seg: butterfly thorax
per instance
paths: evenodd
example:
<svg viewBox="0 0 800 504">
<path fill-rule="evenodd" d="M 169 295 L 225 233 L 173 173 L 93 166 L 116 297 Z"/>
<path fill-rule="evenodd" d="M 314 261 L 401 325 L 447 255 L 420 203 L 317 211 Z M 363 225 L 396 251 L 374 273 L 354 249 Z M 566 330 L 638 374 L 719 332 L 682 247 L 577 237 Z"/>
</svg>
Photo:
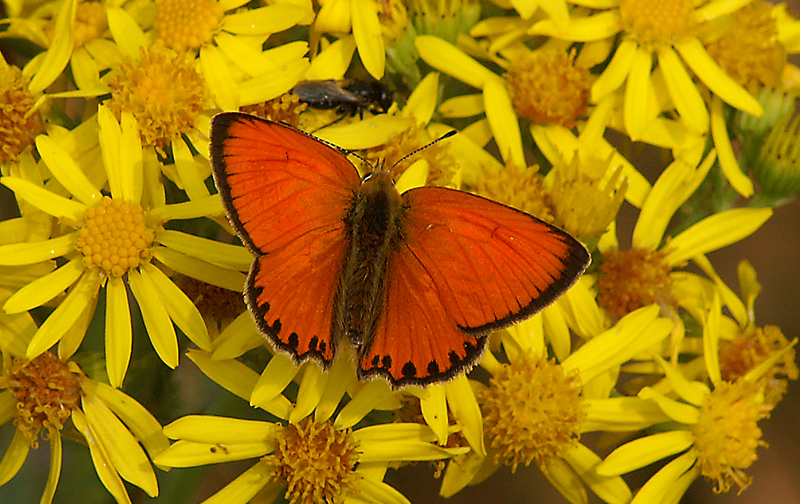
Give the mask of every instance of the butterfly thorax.
<svg viewBox="0 0 800 504">
<path fill-rule="evenodd" d="M 385 281 L 388 261 L 400 238 L 400 223 L 402 211 L 402 201 L 387 172 L 380 171 L 369 175 L 354 193 L 353 201 L 345 219 L 349 245 L 339 286 L 336 296 L 333 320 L 333 338 L 347 337 L 355 346 L 371 341 L 380 318 L 386 286 Z"/>
</svg>

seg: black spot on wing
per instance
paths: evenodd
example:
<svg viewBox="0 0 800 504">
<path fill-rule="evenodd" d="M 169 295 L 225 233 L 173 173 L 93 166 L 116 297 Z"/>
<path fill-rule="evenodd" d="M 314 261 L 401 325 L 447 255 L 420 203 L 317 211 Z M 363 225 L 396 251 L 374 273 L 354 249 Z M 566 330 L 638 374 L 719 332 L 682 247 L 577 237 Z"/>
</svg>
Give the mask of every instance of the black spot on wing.
<svg viewBox="0 0 800 504">
<path fill-rule="evenodd" d="M 274 348 L 290 356 L 297 365 L 311 359 L 316 360 L 326 371 L 333 362 L 323 357 L 327 347 L 326 341 L 320 341 L 319 335 L 314 335 L 309 341 L 309 348 L 304 351 L 300 347 L 300 337 L 296 332 L 292 332 L 287 336 L 284 330 L 284 325 L 279 318 L 271 325 L 267 323 L 270 305 L 267 301 L 259 304 L 258 299 L 265 288 L 255 286 L 255 280 L 259 275 L 260 267 L 257 258 L 252 264 L 245 286 L 244 297 L 249 310 L 259 332 L 272 344 Z M 334 352 L 336 347 L 331 347 Z"/>
</svg>

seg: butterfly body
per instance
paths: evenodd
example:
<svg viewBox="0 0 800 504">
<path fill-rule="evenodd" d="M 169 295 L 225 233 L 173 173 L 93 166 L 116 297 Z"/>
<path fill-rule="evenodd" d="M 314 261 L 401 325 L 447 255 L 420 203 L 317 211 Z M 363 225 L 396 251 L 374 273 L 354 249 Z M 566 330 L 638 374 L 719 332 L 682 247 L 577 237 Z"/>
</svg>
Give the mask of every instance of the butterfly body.
<svg viewBox="0 0 800 504">
<path fill-rule="evenodd" d="M 345 229 L 349 244 L 347 256 L 342 269 L 340 284 L 334 304 L 334 338 L 345 337 L 354 345 L 360 345 L 371 339 L 382 311 L 386 272 L 391 255 L 399 244 L 402 221 L 402 202 L 388 172 L 377 172 L 369 175 L 355 191 L 352 205 L 345 220 Z"/>
<path fill-rule="evenodd" d="M 564 292 L 581 274 L 590 260 L 587 250 L 568 234 L 527 214 L 472 194 L 440 187 L 421 187 L 398 194 L 388 172 L 379 167 L 363 179 L 343 152 L 289 126 L 238 113 L 222 113 L 213 118 L 210 149 L 215 181 L 233 228 L 255 256 L 243 294 L 260 332 L 278 349 L 293 357 L 297 363 L 315 359 L 325 370 L 331 365 L 340 345 L 351 345 L 356 351 L 356 369 L 359 379 L 383 378 L 393 386 L 426 385 L 446 380 L 470 369 L 480 357 L 486 345 L 486 334 L 531 316 Z"/>
</svg>

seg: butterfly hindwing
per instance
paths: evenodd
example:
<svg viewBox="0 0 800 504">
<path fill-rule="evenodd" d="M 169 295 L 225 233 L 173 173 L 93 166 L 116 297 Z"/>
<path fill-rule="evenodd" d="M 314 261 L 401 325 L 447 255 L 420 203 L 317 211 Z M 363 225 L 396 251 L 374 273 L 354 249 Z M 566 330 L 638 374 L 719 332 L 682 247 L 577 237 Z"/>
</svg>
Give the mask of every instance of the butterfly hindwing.
<svg viewBox="0 0 800 504">
<path fill-rule="evenodd" d="M 215 181 L 233 226 L 255 257 L 245 288 L 245 299 L 260 329 L 277 347 L 293 356 L 299 362 L 312 357 L 327 367 L 333 359 L 334 344 L 331 340 L 331 302 L 337 289 L 346 242 L 343 220 L 360 179 L 355 168 L 341 152 L 292 127 L 239 113 L 224 113 L 216 116 L 212 122 L 211 153 Z"/>
<path fill-rule="evenodd" d="M 477 196 L 444 188 L 425 187 L 403 193 L 402 243 L 389 262 L 384 316 L 373 339 L 366 344 L 360 353 L 360 375 L 382 375 L 396 386 L 406 384 L 427 384 L 448 379 L 464 370 L 468 370 L 480 356 L 485 345 L 485 334 L 531 316 L 551 302 L 575 281 L 589 263 L 589 254 L 581 244 L 567 234 L 527 214 Z"/>
</svg>

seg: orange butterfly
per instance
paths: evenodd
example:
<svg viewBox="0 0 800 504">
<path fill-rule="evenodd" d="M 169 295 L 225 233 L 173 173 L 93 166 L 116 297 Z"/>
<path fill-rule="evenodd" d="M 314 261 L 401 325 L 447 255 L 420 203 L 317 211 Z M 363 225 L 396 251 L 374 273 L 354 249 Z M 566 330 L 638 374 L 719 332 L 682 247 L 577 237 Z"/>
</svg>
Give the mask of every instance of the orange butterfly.
<svg viewBox="0 0 800 504">
<path fill-rule="evenodd" d="M 292 356 L 297 364 L 313 358 L 326 370 L 331 364 L 339 344 L 351 344 L 356 349 L 358 378 L 383 377 L 394 387 L 438 383 L 469 370 L 484 352 L 486 334 L 529 317 L 557 298 L 579 277 L 591 260 L 586 248 L 568 234 L 528 214 L 475 195 L 440 187 L 422 187 L 398 194 L 388 170 L 375 169 L 362 180 L 344 152 L 290 126 L 239 113 L 221 113 L 212 120 L 210 149 L 215 181 L 233 227 L 255 257 L 245 287 L 245 300 L 261 332 L 280 350 Z"/>
</svg>

